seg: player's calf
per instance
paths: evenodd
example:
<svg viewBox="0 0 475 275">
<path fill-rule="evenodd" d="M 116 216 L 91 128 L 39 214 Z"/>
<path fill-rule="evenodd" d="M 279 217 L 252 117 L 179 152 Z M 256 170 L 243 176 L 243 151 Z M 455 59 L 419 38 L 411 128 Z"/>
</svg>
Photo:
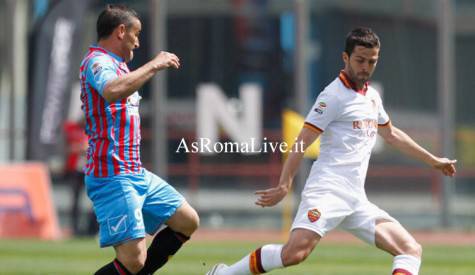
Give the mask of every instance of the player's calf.
<svg viewBox="0 0 475 275">
<path fill-rule="evenodd" d="M 149 247 L 147 251 L 147 257 L 145 265 L 138 275 L 145 275 L 152 274 L 166 263 L 182 246 L 187 241 L 188 241 L 193 232 L 199 227 L 199 217 L 195 210 L 184 200 L 182 204 L 168 220 L 166 223 L 168 226 L 157 234 Z"/>
<path fill-rule="evenodd" d="M 295 229 L 292 233 L 290 238 L 283 248 L 281 257 L 284 266 L 289 266 L 296 265 L 304 261 L 311 253 L 318 242 L 320 238 L 317 234 L 311 231 L 299 229 Z"/>
<path fill-rule="evenodd" d="M 288 244 L 287 245 L 283 247 L 282 256 L 282 260 L 283 264 L 285 267 L 289 266 L 296 265 L 302 262 L 309 256 L 313 249 L 313 247 L 293 247 Z"/>
<path fill-rule="evenodd" d="M 120 260 L 120 261 L 127 270 L 132 273 L 135 274 L 140 271 L 144 267 L 146 258 L 143 256 L 136 256 L 138 257 L 133 257 L 125 259 Z"/>
<path fill-rule="evenodd" d="M 401 255 L 409 255 L 413 256 L 417 258 L 421 258 L 422 256 L 422 247 L 420 244 L 415 241 L 409 241 L 411 242 L 406 242 L 402 247 Z"/>
<path fill-rule="evenodd" d="M 115 246 L 116 253 L 117 259 L 113 262 L 116 269 L 119 270 L 125 270 L 124 273 L 128 274 L 127 272 L 134 274 L 140 271 L 144 266 L 147 254 L 146 253 L 146 242 L 144 238 L 137 239 L 131 240 L 119 245 Z"/>
<path fill-rule="evenodd" d="M 189 237 L 178 232 L 173 231 L 170 227 L 167 227 L 161 231 L 157 234 L 149 247 L 147 251 L 147 258 L 143 267 L 137 275 L 147 275 L 152 274 L 165 264 L 181 247 L 185 242 L 189 240 Z"/>
</svg>

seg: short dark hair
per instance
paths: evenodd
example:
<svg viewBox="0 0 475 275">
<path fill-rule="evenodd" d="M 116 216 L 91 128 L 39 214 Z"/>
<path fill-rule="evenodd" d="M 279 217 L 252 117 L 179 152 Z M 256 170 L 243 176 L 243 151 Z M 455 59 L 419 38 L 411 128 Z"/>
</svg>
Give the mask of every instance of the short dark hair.
<svg viewBox="0 0 475 275">
<path fill-rule="evenodd" d="M 369 28 L 365 27 L 359 27 L 354 29 L 347 35 L 346 39 L 345 48 L 345 52 L 350 56 L 356 46 L 363 46 L 367 48 L 380 48 L 380 40 L 377 34 Z"/>
<path fill-rule="evenodd" d="M 132 9 L 124 5 L 120 4 L 108 4 L 105 8 L 100 14 L 98 18 L 96 26 L 97 30 L 98 40 L 105 38 L 111 35 L 114 29 L 121 24 L 123 24 L 127 27 L 130 27 L 134 18 L 139 19 L 138 14 Z"/>
</svg>

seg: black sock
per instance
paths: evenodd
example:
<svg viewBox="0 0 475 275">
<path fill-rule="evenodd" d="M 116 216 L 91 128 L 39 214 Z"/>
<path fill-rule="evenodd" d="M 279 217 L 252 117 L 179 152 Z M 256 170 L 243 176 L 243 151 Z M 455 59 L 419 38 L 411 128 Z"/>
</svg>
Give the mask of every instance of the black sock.
<svg viewBox="0 0 475 275">
<path fill-rule="evenodd" d="M 122 263 L 120 263 L 116 258 L 115 260 L 108 264 L 104 266 L 100 269 L 93 274 L 95 275 L 134 275 L 128 271 Z"/>
<path fill-rule="evenodd" d="M 148 249 L 147 254 L 147 258 L 145 264 L 143 268 L 137 275 L 148 275 L 152 274 L 166 263 L 170 257 L 174 255 L 181 247 L 183 243 L 190 239 L 186 236 L 167 227 L 158 233 L 154 239 Z"/>
</svg>

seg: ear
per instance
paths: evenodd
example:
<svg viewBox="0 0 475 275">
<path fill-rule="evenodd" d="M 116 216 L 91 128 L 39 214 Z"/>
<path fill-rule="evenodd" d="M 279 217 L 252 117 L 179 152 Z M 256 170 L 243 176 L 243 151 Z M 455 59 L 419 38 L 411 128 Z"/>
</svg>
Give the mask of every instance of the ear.
<svg viewBox="0 0 475 275">
<path fill-rule="evenodd" d="M 124 37 L 126 32 L 126 28 L 124 24 L 120 24 L 116 29 L 117 29 L 117 38 L 118 36 L 119 40 L 122 40 Z"/>
<path fill-rule="evenodd" d="M 345 65 L 349 64 L 349 62 L 350 58 L 346 52 L 343 52 L 342 54 L 342 58 L 345 64 Z"/>
</svg>

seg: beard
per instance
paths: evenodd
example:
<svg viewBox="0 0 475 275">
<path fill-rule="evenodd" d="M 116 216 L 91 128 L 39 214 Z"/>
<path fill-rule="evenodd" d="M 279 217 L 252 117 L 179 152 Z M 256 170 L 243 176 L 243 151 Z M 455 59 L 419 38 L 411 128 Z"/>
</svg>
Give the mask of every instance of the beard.
<svg viewBox="0 0 475 275">
<path fill-rule="evenodd" d="M 351 80 L 355 83 L 359 84 L 363 84 L 370 80 L 371 74 L 369 73 L 355 73 L 353 69 L 350 66 L 349 71 L 349 76 Z"/>
<path fill-rule="evenodd" d="M 358 74 L 357 75 L 357 79 L 358 81 L 363 83 L 367 82 L 370 78 L 370 74 L 368 73 L 360 73 Z"/>
</svg>

